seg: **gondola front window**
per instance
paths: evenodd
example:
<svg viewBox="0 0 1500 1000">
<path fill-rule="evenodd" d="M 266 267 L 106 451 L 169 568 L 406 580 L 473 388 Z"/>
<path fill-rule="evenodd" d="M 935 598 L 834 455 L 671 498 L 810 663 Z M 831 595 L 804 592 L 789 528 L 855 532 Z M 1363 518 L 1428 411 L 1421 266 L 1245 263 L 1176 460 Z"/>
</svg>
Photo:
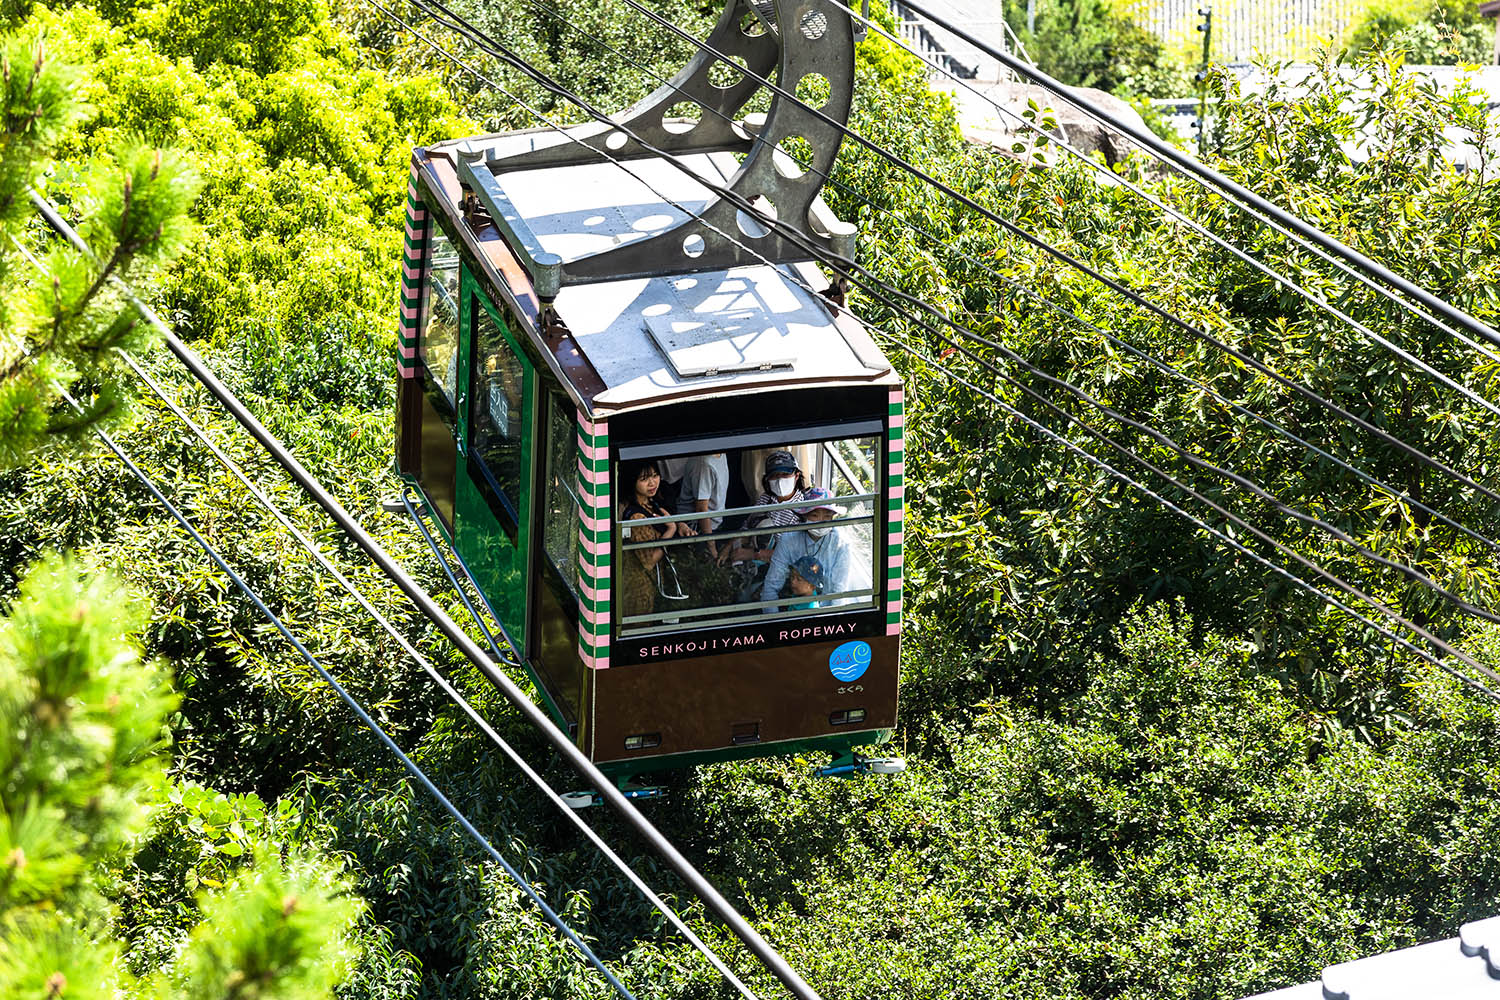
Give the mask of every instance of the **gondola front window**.
<svg viewBox="0 0 1500 1000">
<path fill-rule="evenodd" d="M 839 613 L 874 608 L 877 601 L 875 559 L 881 456 L 880 439 L 873 435 L 811 441 L 767 442 L 765 446 L 722 451 L 691 451 L 621 459 L 617 466 L 615 507 L 618 543 L 614 585 L 619 635 L 626 636 Z"/>
</svg>

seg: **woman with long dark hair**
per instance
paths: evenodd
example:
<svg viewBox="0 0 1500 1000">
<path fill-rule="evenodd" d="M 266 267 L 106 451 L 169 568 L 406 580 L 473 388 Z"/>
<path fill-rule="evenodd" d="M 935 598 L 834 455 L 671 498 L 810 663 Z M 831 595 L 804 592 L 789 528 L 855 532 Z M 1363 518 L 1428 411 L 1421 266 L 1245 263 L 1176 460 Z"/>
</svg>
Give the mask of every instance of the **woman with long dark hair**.
<svg viewBox="0 0 1500 1000">
<path fill-rule="evenodd" d="M 622 537 L 631 542 L 662 540 L 693 535 L 697 533 L 691 526 L 675 522 L 662 525 L 629 526 L 629 522 L 672 515 L 656 498 L 661 482 L 660 468 L 655 460 L 648 459 L 622 465 L 621 473 L 622 494 L 629 497 L 621 509 Z M 665 547 L 629 549 L 622 553 L 619 583 L 622 612 L 625 616 L 649 614 L 655 610 L 657 596 L 682 597 Z"/>
</svg>

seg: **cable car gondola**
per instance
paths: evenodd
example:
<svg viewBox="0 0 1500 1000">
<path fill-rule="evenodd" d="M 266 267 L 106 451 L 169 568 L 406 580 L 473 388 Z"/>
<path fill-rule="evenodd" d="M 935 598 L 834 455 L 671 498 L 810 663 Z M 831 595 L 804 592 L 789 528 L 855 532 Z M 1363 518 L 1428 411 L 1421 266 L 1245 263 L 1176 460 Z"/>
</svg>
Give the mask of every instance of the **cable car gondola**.
<svg viewBox="0 0 1500 1000">
<path fill-rule="evenodd" d="M 901 601 L 903 395 L 899 377 L 813 261 L 853 257 L 854 229 L 832 215 L 818 193 L 836 154 L 852 96 L 854 24 L 828 0 L 738 0 L 728 5 L 703 50 L 664 88 L 607 122 L 485 135 L 414 150 L 408 205 L 399 340 L 397 468 L 416 487 L 513 641 L 552 717 L 602 769 L 621 782 L 652 771 L 718 760 L 822 749 L 836 756 L 827 774 L 869 769 L 854 748 L 885 742 L 896 725 Z M 747 74 L 727 81 L 717 50 L 790 93 L 815 76 L 829 95 L 818 114 L 777 92 L 764 116 L 740 114 L 761 86 Z M 803 479 L 793 500 L 763 502 L 764 474 Z M 666 117 L 685 100 L 698 105 L 697 119 Z"/>
</svg>

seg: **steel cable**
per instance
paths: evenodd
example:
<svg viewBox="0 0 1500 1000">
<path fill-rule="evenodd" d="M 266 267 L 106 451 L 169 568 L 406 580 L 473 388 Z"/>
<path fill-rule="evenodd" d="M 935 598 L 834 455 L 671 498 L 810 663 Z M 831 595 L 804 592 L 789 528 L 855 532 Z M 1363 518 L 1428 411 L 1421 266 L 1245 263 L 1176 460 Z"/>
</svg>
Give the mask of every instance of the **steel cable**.
<svg viewBox="0 0 1500 1000">
<path fill-rule="evenodd" d="M 291 519 L 248 476 L 209 436 L 205 431 L 127 351 L 119 354 L 147 385 L 214 455 L 219 461 L 292 536 L 412 659 L 477 728 L 520 769 L 523 773 L 636 888 L 744 997 L 756 996 L 683 921 L 680 917 L 582 818 L 576 809 L 570 807 L 442 674 L 365 596 Z"/>
<path fill-rule="evenodd" d="M 1129 180 L 1066 142 L 1051 135 L 1035 122 L 1026 119 L 941 64 L 933 61 L 887 30 L 874 19 L 864 16 L 840 0 L 829 0 L 849 15 L 952 80 L 1025 128 L 1045 136 L 1094 171 L 1109 175 L 1112 182 L 1121 184 L 1138 196 L 1193 228 L 1253 267 L 1287 287 L 1333 311 L 1334 307 L 1225 241 L 1173 206 L 1162 203 Z M 1155 159 L 1264 224 L 1396 305 L 1500 364 L 1500 353 L 1449 326 L 1431 314 L 1379 284 L 1364 273 L 1332 255 L 1311 241 L 1292 232 L 1252 206 L 1231 200 L 1225 191 L 1211 188 L 1204 178 L 1187 171 L 1152 148 L 1143 146 Z M 1113 128 L 1110 123 L 1094 114 L 1092 108 L 1068 94 L 1065 87 L 1055 88 L 1041 84 L 1106 128 Z"/>
<path fill-rule="evenodd" d="M 1376 632 L 1458 680 L 1475 691 L 1500 704 L 1500 690 L 1487 687 L 1401 636 L 1380 625 L 1336 598 L 1248 547 L 1224 531 L 1216 528 L 1110 464 L 1012 406 L 999 397 L 968 380 L 899 337 L 888 333 L 897 344 L 948 378 L 1000 407 L 1002 412 L 1021 421 L 1050 440 L 1206 531 L 1235 550 L 1248 556 L 1311 595 L 1359 620 Z M 1457 655 L 1500 683 L 1500 676 L 1462 654 Z M 1181 488 L 1170 476 L 1163 476 L 1167 481 Z"/>
<path fill-rule="evenodd" d="M 453 15 L 440 0 L 412 0 L 413 4 L 450 29 L 478 44 L 482 51 L 517 68 L 550 92 L 575 104 L 596 120 L 607 123 L 688 175 L 701 185 L 745 211 L 757 212 L 748 200 L 726 188 L 714 184 L 699 176 L 677 158 L 645 141 L 629 127 L 620 125 L 579 96 L 537 69 L 517 54 L 458 15 Z M 1343 407 L 1318 395 L 1299 383 L 1289 379 L 1257 359 L 1198 329 L 1175 315 L 1121 287 L 1121 294 L 1138 299 L 1138 304 L 1192 335 L 1212 345 L 1314 403 L 1365 430 L 1381 441 L 1442 472 L 1500 504 L 1500 494 L 1379 428 Z M 1042 247 L 1072 266 L 1108 284 L 1109 280 L 1041 241 L 937 182 L 937 186 L 1033 244 Z M 765 219 L 766 223 L 794 241 L 800 240 L 813 256 L 821 258 L 837 271 L 859 268 L 854 261 L 843 258 L 830 259 L 829 254 L 812 244 L 796 228 L 781 220 Z M 540 114 L 496 82 L 470 70 L 535 115 Z M 572 141 L 579 141 L 560 126 L 540 117 Z M 590 147 L 590 152 L 618 163 L 617 158 Z M 742 247 L 749 248 L 730 235 L 720 234 Z"/>
<path fill-rule="evenodd" d="M 910 230 L 924 236 L 935 244 L 944 246 L 1007 287 L 1013 295 L 1026 297 L 1063 318 L 1077 324 L 1165 373 L 1195 386 L 1228 407 L 1347 471 L 1491 549 L 1500 553 L 1500 543 L 1412 497 L 1405 491 L 1369 474 L 1301 437 L 1280 424 L 1228 399 L 1206 382 L 1180 371 L 1158 358 L 1145 352 L 1087 319 L 990 267 L 972 254 L 946 245 L 942 239 L 926 230 L 905 215 L 879 205 L 832 177 L 829 182 L 875 211 L 894 219 Z M 670 83 L 668 79 L 604 41 L 595 39 L 602 46 L 628 64 L 663 84 Z M 586 31 L 562 14 L 538 0 L 525 0 L 529 5 L 578 33 Z M 1063 144 L 1091 166 L 1109 172 L 1106 167 Z M 731 118 L 717 108 L 704 108 L 727 123 Z M 788 152 L 793 161 L 806 168 L 811 164 Z M 1150 196 L 1123 181 L 1150 201 Z M 1152 201 L 1167 212 L 1176 210 Z M 1183 220 L 1194 226 L 1195 222 L 1183 216 Z M 1213 234 L 1203 229 L 1204 234 L 1216 239 Z M 1476 344 L 1477 348 L 1488 353 L 1486 348 Z M 1500 355 L 1490 355 L 1499 361 Z M 1240 252 L 1226 244 L 1226 248 Z"/>
<path fill-rule="evenodd" d="M 1300 235 L 1307 241 L 1367 272 L 1401 293 L 1423 302 L 1427 307 L 1493 344 L 1500 345 L 1500 333 L 1325 233 L 1319 231 L 1277 205 L 1163 142 L 1148 130 L 1138 129 L 1070 96 L 1065 86 L 1050 76 L 976 39 L 968 33 L 910 0 L 901 0 L 907 8 L 977 47 L 1006 66 L 1058 95 L 1101 125 L 1127 135 L 1158 158 L 1205 187 L 1212 186 L 1222 196 L 1230 196 L 1245 209 L 1270 224 L 1274 221 L 1283 235 L 1292 236 L 1286 230 L 1307 229 Z M 1386 294 L 1393 302 L 1412 307 L 1387 289 Z"/>
<path fill-rule="evenodd" d="M 425 593 L 380 545 L 215 376 L 192 350 L 180 341 L 148 305 L 117 277 L 114 282 L 123 289 L 127 300 L 156 331 L 183 365 L 285 470 L 386 575 L 527 720 L 562 757 L 592 784 L 604 801 L 655 850 L 713 915 L 717 916 L 769 972 L 800 1000 L 819 1000 L 819 996 L 786 961 L 704 877 L 503 671 L 497 670 L 481 648 Z M 78 234 L 42 196 L 33 190 L 28 197 L 51 226 L 85 254 L 97 260 Z"/>
<path fill-rule="evenodd" d="M 768 88 L 776 95 L 794 104 L 886 160 L 1002 226 L 1115 291 L 1179 324 L 1186 324 L 1182 319 L 1160 307 L 1123 283 L 1112 280 L 1068 254 L 1036 238 L 1024 234 L 1024 230 L 940 181 L 914 164 L 837 121 L 818 108 L 813 107 L 772 81 L 748 68 L 739 66 L 726 54 L 635 0 L 619 0 L 696 47 Z M 1500 405 L 1487 399 L 1343 314 L 1335 312 L 1338 316 L 1407 362 L 1419 368 L 1443 385 L 1500 417 Z M 441 6 L 440 0 L 422 0 Z"/>
<path fill-rule="evenodd" d="M 525 896 L 607 981 L 619 996 L 634 1000 L 634 996 L 614 975 L 597 956 L 458 808 L 443 793 L 426 773 L 410 758 L 289 629 L 282 620 L 199 532 L 186 517 L 161 491 L 156 484 L 101 427 L 94 430 L 106 446 L 149 491 L 159 504 L 192 538 L 210 559 L 273 625 L 280 634 L 335 692 L 387 749 L 398 758 L 402 765 L 481 848 L 494 861 L 500 865 Z M 79 412 L 83 412 L 81 405 L 65 390 L 59 388 L 63 398 Z"/>
</svg>

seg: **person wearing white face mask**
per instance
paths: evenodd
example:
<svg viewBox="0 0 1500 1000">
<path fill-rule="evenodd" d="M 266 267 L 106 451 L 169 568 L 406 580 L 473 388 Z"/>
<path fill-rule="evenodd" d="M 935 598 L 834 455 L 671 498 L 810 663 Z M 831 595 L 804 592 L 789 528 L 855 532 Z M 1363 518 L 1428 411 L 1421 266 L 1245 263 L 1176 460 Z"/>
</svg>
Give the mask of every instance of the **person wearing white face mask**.
<svg viewBox="0 0 1500 1000">
<path fill-rule="evenodd" d="M 757 507 L 804 499 L 807 484 L 791 452 L 777 449 L 767 456 L 762 481 L 763 490 L 754 502 Z M 779 534 L 741 538 L 731 556 L 735 562 L 768 562 Z M 784 508 L 747 516 L 744 528 L 772 527 L 793 525 L 801 521 L 795 508 Z"/>
<path fill-rule="evenodd" d="M 834 594 L 847 591 L 853 568 L 853 554 L 837 527 L 826 523 L 839 516 L 841 509 L 832 504 L 832 493 L 820 487 L 811 487 L 803 492 L 810 505 L 797 510 L 808 527 L 804 530 L 783 532 L 773 551 L 760 596 L 762 602 L 777 601 L 788 578 L 791 566 L 804 556 L 814 557 L 822 566 L 826 593 Z M 785 610 L 784 606 L 763 609 L 768 613 Z M 845 598 L 831 602 L 836 604 L 847 603 L 852 599 Z"/>
</svg>

